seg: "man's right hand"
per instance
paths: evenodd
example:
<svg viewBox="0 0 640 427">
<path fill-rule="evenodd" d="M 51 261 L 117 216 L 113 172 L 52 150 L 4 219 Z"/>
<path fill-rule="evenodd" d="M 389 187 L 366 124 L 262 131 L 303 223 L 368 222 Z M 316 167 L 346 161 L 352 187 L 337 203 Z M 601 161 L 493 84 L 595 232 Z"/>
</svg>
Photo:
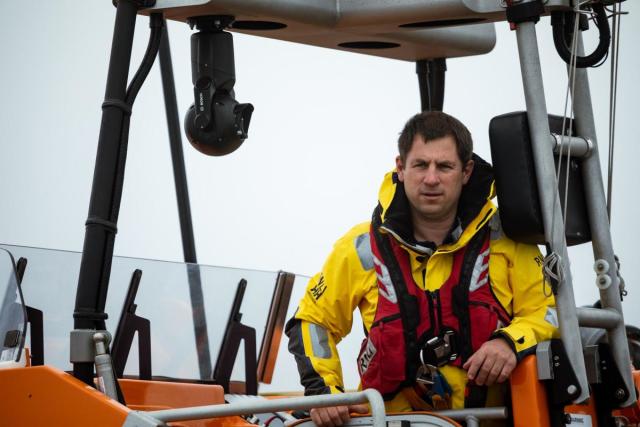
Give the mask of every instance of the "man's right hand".
<svg viewBox="0 0 640 427">
<path fill-rule="evenodd" d="M 332 407 L 314 408 L 310 410 L 310 417 L 317 427 L 338 427 L 349 422 L 350 420 L 350 413 L 353 412 L 361 414 L 365 414 L 369 412 L 368 404 L 359 404 L 358 405 L 340 406 Z"/>
</svg>

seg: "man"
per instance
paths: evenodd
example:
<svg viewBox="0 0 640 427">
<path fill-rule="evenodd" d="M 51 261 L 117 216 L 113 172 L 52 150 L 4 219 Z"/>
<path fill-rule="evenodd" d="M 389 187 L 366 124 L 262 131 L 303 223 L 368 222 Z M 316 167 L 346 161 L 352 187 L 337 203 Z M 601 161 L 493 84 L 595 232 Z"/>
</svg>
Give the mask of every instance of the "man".
<svg viewBox="0 0 640 427">
<path fill-rule="evenodd" d="M 367 334 L 358 357 L 358 367 L 363 388 L 377 388 L 385 398 L 388 411 L 405 411 L 447 407 L 484 406 L 500 392 L 493 385 L 505 382 L 522 356 L 539 342 L 550 338 L 557 332 L 553 322 L 553 297 L 544 293 L 540 263 L 541 256 L 538 247 L 514 242 L 502 233 L 496 206 L 489 200 L 494 196 L 491 166 L 472 153 L 472 138 L 466 127 L 455 118 L 440 112 L 426 112 L 410 118 L 399 137 L 395 171 L 385 176 L 371 221 L 356 226 L 337 242 L 322 271 L 313 277 L 294 317 L 287 325 L 290 351 L 294 354 L 306 395 L 343 392 L 342 371 L 335 345 L 351 330 L 353 309 L 359 307 Z M 362 406 L 313 409 L 310 415 L 319 427 L 339 426 L 349 420 L 349 411 L 365 411 Z"/>
</svg>

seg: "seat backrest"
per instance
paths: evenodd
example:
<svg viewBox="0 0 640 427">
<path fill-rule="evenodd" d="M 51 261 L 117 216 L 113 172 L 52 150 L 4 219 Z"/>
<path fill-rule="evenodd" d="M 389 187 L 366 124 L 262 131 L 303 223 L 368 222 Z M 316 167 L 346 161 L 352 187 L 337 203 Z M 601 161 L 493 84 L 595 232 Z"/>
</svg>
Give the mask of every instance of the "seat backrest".
<svg viewBox="0 0 640 427">
<path fill-rule="evenodd" d="M 495 117 L 490 121 L 489 132 L 491 149 L 501 221 L 506 235 L 516 241 L 533 244 L 545 244 L 544 230 L 539 199 L 538 187 L 527 116 L 527 112 L 514 112 Z M 569 164 L 569 182 L 567 204 L 566 236 L 568 245 L 574 245 L 586 242 L 591 239 L 580 167 L 581 161 L 577 158 L 572 158 Z M 561 204 L 564 205 L 567 161 L 565 156 L 561 165 L 559 188 Z M 560 135 L 562 131 L 563 121 L 562 117 L 549 115 L 550 132 Z M 557 170 L 560 156 L 554 154 Z"/>
</svg>

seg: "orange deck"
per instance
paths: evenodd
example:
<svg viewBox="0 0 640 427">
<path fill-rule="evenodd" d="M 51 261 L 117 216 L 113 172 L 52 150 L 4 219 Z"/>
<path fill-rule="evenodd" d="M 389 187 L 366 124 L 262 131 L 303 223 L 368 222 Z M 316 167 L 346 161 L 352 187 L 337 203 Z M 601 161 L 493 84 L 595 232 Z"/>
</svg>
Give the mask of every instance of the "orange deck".
<svg viewBox="0 0 640 427">
<path fill-rule="evenodd" d="M 122 426 L 131 410 L 157 410 L 216 404 L 224 404 L 224 394 L 222 386 L 155 381 L 121 380 L 120 384 L 129 407 L 124 406 L 78 380 L 71 375 L 49 366 L 30 367 L 0 370 L 0 426 L 54 427 L 59 426 L 71 427 L 76 426 Z M 224 417 L 213 419 L 171 423 L 172 426 L 206 427 L 244 427 L 251 425 L 239 417 Z"/>
</svg>

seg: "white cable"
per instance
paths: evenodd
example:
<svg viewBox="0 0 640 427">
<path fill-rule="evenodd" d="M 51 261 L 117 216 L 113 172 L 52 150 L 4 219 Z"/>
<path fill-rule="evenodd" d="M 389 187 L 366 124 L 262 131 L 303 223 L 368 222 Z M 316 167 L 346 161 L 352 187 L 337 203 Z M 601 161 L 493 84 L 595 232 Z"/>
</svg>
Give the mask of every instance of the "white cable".
<svg viewBox="0 0 640 427">
<path fill-rule="evenodd" d="M 555 294 L 556 289 L 554 283 L 558 286 L 564 282 L 564 267 L 562 264 L 562 258 L 557 252 L 553 252 L 544 257 L 543 263 L 543 278 L 544 276 L 543 286 L 546 290 L 546 284 L 549 283 L 552 285 L 552 290 Z"/>
</svg>

